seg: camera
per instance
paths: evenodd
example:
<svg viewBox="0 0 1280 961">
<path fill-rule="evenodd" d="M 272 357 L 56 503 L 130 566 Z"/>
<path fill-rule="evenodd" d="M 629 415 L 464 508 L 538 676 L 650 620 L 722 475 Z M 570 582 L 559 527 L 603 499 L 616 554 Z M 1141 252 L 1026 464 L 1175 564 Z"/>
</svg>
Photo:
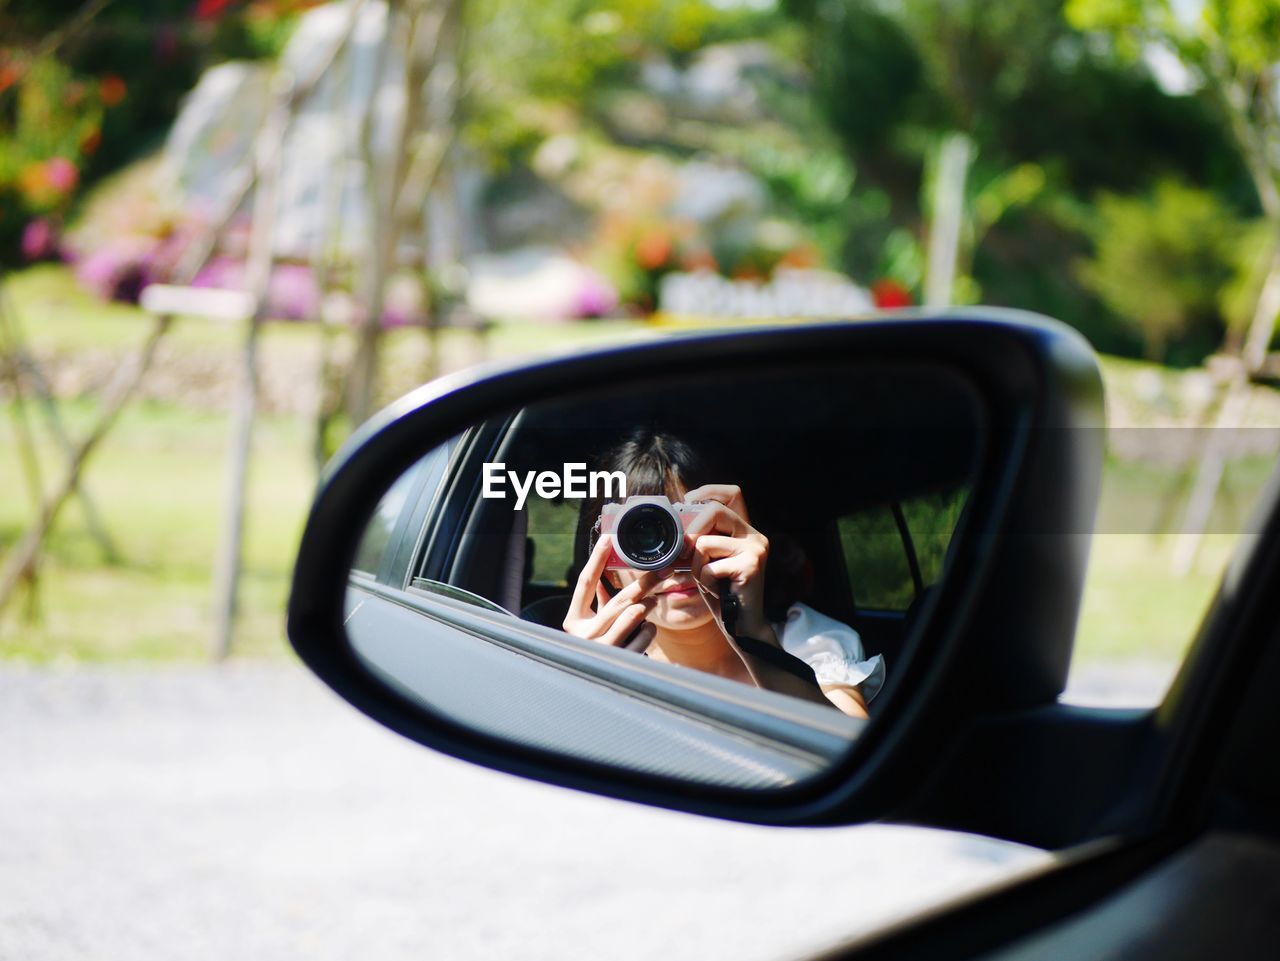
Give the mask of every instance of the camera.
<svg viewBox="0 0 1280 961">
<path fill-rule="evenodd" d="M 672 503 L 666 496 L 631 496 L 622 503 L 604 504 L 600 519 L 600 533 L 612 535 L 612 549 L 606 566 L 607 570 L 635 570 L 650 571 L 673 567 L 677 570 L 688 570 L 692 547 L 686 544 L 685 532 L 696 517 L 710 506 L 703 503 Z"/>
</svg>

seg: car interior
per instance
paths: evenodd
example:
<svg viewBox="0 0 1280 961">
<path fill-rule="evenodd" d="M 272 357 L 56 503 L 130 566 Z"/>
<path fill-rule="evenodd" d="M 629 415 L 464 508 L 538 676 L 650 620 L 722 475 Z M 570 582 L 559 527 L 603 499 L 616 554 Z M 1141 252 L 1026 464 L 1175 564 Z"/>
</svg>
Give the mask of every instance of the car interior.
<svg viewBox="0 0 1280 961">
<path fill-rule="evenodd" d="M 442 563 L 437 537 L 430 567 L 416 572 L 490 599 L 526 619 L 559 629 L 587 554 L 591 518 L 582 517 L 582 500 L 529 498 L 524 510 L 513 510 L 514 500 L 480 498 L 481 465 L 498 460 L 509 470 L 561 472 L 564 463 L 592 463 L 636 426 L 672 433 L 694 446 L 724 476 L 715 481 L 741 486 L 753 525 L 771 540 L 766 608 L 773 619 L 783 620 L 788 604 L 798 600 L 858 630 L 869 653 L 881 653 L 892 664 L 931 585 L 941 577 L 951 536 L 959 523 L 980 451 L 982 414 L 972 389 L 956 377 L 924 364 L 905 371 L 859 364 L 796 375 L 769 370 L 751 374 L 751 389 L 742 390 L 743 375 L 699 374 L 581 394 L 492 419 L 475 429 L 453 464 L 442 513 L 463 520 L 456 527 Z M 716 406 L 717 396 L 733 396 L 732 405 Z"/>
</svg>

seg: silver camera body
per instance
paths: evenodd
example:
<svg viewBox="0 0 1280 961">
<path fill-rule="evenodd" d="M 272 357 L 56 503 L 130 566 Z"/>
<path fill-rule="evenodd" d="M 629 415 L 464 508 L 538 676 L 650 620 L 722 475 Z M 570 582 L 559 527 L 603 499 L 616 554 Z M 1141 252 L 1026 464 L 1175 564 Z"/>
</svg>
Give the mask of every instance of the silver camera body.
<svg viewBox="0 0 1280 961">
<path fill-rule="evenodd" d="M 710 506 L 705 503 L 673 503 L 664 495 L 628 497 L 624 502 L 604 504 L 600 519 L 600 533 L 612 535 L 612 549 L 606 565 L 606 570 L 633 570 L 648 571 L 672 568 L 678 571 L 688 570 L 693 545 L 686 543 L 685 533 L 696 518 Z"/>
</svg>

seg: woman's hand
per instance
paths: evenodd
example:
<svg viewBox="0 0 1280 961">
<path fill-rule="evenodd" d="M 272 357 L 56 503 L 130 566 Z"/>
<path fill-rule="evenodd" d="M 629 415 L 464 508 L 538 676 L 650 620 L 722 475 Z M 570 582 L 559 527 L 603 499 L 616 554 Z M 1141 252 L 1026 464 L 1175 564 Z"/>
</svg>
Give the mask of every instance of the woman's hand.
<svg viewBox="0 0 1280 961">
<path fill-rule="evenodd" d="M 744 635 L 777 644 L 776 636 L 764 613 L 764 584 L 769 548 L 768 538 L 750 526 L 745 502 L 739 487 L 732 485 L 705 485 L 686 492 L 685 502 L 705 502 L 708 506 L 695 520 L 687 533 L 694 546 L 691 568 L 693 575 L 717 599 L 719 595 L 719 581 L 728 580 L 739 604 L 737 630 Z M 719 615 L 718 603 L 712 609 Z"/>
<path fill-rule="evenodd" d="M 809 681 L 770 660 L 745 651 L 739 638 L 750 638 L 783 650 L 780 641 L 764 612 L 764 585 L 769 546 L 767 538 L 750 525 L 741 489 L 732 485 L 706 485 L 685 493 L 685 502 L 710 502 L 708 508 L 697 517 L 687 532 L 695 547 L 690 567 L 694 575 L 716 600 L 708 602 L 723 631 L 724 625 L 719 610 L 719 581 L 728 580 L 739 605 L 736 627 L 737 637 L 728 638 L 757 686 L 825 705 L 833 704 L 814 680 Z"/>
<path fill-rule="evenodd" d="M 611 536 L 601 535 L 579 577 L 562 627 L 566 632 L 577 637 L 614 646 L 622 646 L 634 630 L 643 622 L 655 601 L 649 592 L 661 581 L 660 572 L 646 572 L 611 597 L 602 582 L 612 545 Z"/>
<path fill-rule="evenodd" d="M 736 485 L 707 484 L 686 492 L 683 499 L 686 503 L 699 502 L 717 502 L 722 504 L 738 516 L 745 523 L 750 524 L 749 516 L 741 488 Z"/>
</svg>

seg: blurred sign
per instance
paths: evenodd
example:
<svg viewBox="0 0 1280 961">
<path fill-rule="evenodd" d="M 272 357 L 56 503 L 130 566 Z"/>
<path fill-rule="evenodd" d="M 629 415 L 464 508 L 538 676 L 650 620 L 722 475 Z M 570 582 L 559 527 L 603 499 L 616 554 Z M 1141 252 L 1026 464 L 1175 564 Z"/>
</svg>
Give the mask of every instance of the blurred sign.
<svg viewBox="0 0 1280 961">
<path fill-rule="evenodd" d="M 250 294 L 240 291 L 158 284 L 152 284 L 143 289 L 140 298 L 140 305 L 151 314 L 196 317 L 225 322 L 238 322 L 246 320 L 253 316 L 255 309 L 255 299 Z"/>
<path fill-rule="evenodd" d="M 769 282 L 730 280 L 712 272 L 672 273 L 662 278 L 659 291 L 659 309 L 666 314 L 737 318 L 826 318 L 863 314 L 875 309 L 869 292 L 838 273 L 814 270 L 778 269 Z"/>
</svg>

